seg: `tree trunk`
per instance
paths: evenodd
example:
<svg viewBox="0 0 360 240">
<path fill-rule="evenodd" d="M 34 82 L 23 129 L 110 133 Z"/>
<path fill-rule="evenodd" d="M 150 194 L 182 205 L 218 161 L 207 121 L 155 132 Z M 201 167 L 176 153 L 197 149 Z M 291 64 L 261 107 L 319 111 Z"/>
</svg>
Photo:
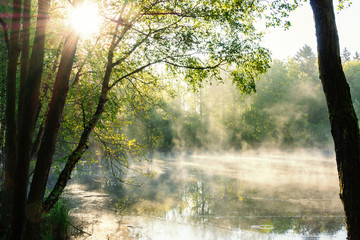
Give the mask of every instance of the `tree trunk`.
<svg viewBox="0 0 360 240">
<path fill-rule="evenodd" d="M 107 99 L 106 99 L 109 89 L 109 84 L 112 71 L 113 67 L 113 52 L 115 48 L 118 43 L 115 42 L 116 35 L 115 33 L 108 55 L 107 65 L 102 85 L 102 88 L 96 111 L 90 120 L 85 127 L 82 134 L 77 147 L 71 154 L 68 158 L 66 164 L 64 168 L 60 174 L 56 183 L 52 191 L 46 199 L 43 204 L 43 214 L 48 213 L 58 200 L 64 189 L 67 183 L 70 178 L 71 174 L 77 163 L 81 158 L 83 154 L 86 150 L 89 137 L 99 119 L 104 111 L 104 109 Z"/>
<path fill-rule="evenodd" d="M 19 45 L 19 41 L 21 22 L 20 23 L 21 7 L 21 0 L 14 0 L 12 8 L 13 8 L 10 30 L 9 53 L 6 88 L 6 128 L 5 144 L 6 148 L 5 171 L 4 196 L 4 203 L 2 207 L 2 217 L 3 215 L 2 224 L 6 229 L 10 221 L 9 215 L 13 204 L 12 198 L 13 198 L 15 183 L 15 173 L 17 156 L 16 143 L 16 105 L 16 81 L 18 62 L 20 52 Z"/>
<path fill-rule="evenodd" d="M 44 99 L 48 98 L 46 97 L 50 88 L 49 83 L 52 78 L 54 78 L 58 68 L 58 61 L 63 43 L 60 43 L 56 51 L 56 54 L 52 68 L 50 73 L 47 74 L 46 78 L 43 82 L 43 87 L 40 99 Z M 31 149 L 30 160 L 34 159 L 37 155 L 40 145 L 43 134 L 44 128 L 46 122 L 47 110 L 44 114 L 44 117 L 41 118 L 41 122 L 39 123 L 39 127 L 34 141 L 31 147 Z M 39 98 L 39 100 L 37 106 L 35 121 L 36 122 L 39 118 L 40 114 L 43 105 Z"/>
<path fill-rule="evenodd" d="M 5 117 L 6 91 L 7 73 L 8 61 L 8 40 L 6 43 L 2 43 L 0 39 L 0 122 L 0 163 L 2 171 L 0 178 L 0 187 L 1 185 L 0 193 L 0 197 L 2 204 L 0 208 L 0 212 L 1 216 L 4 216 L 8 215 L 6 212 L 9 208 L 4 207 L 4 199 L 7 193 L 4 192 L 5 170 L 5 131 L 6 121 Z M 0 218 L 0 236 L 5 234 L 5 229 L 7 229 L 7 225 L 4 220 L 4 217 Z M 3 25 L 4 29 L 3 33 L 7 38 L 7 31 L 6 33 L 7 26 L 4 21 Z M 0 24 L 2 21 L 0 17 Z M 0 36 L 1 37 L 2 32 Z"/>
<path fill-rule="evenodd" d="M 11 231 L 10 239 L 16 240 L 21 239 L 22 234 L 26 217 L 25 211 L 26 207 L 28 180 L 30 157 L 31 148 L 36 116 L 36 109 L 39 97 L 43 66 L 44 56 L 44 52 L 45 36 L 48 19 L 50 0 L 38 0 L 38 13 L 35 36 L 29 67 L 28 80 L 27 78 L 24 94 L 24 100 L 21 115 L 25 117 L 20 117 L 21 121 L 19 129 L 18 150 L 18 156 L 16 172 L 17 176 L 15 184 L 14 201 L 14 206 L 12 210 Z"/>
<path fill-rule="evenodd" d="M 340 185 L 340 197 L 344 206 L 345 213 L 345 217 L 349 240 L 355 240 L 360 239 L 360 140 L 358 120 L 353 107 L 349 87 L 342 69 L 338 37 L 336 26 L 332 0 L 311 0 L 310 3 L 313 10 L 315 20 L 318 51 L 318 57 L 320 77 L 327 102 L 331 127 L 331 131 L 335 145 L 336 159 Z"/>
<path fill-rule="evenodd" d="M 49 195 L 43 203 L 43 210 L 42 214 L 48 213 L 53 207 L 58 200 L 64 189 L 65 188 L 73 170 L 87 148 L 88 140 L 92 131 L 99 120 L 104 111 L 105 105 L 107 101 L 107 94 L 110 89 L 109 85 L 113 67 L 114 50 L 130 27 L 128 26 L 123 29 L 121 35 L 117 36 L 120 24 L 120 21 L 116 27 L 111 44 L 109 50 L 107 58 L 107 63 L 104 77 L 103 79 L 101 93 L 98 102 L 96 110 L 89 122 L 85 126 L 79 141 L 76 149 L 71 153 L 67 159 L 66 165 L 60 174 L 56 183 L 53 189 Z"/>
<path fill-rule="evenodd" d="M 55 149 L 56 142 L 62 114 L 66 99 L 69 87 L 69 80 L 74 60 L 78 40 L 78 36 L 74 32 L 70 32 L 64 46 L 58 72 L 56 77 L 52 94 L 52 98 L 49 104 L 46 122 L 43 136 L 38 154 L 35 170 L 30 190 L 27 208 L 27 221 L 24 238 L 30 240 L 39 239 L 39 228 L 42 212 L 42 203 L 44 196 L 48 177 Z"/>
<path fill-rule="evenodd" d="M 24 0 L 23 9 L 22 20 L 23 20 L 22 24 L 21 41 L 21 66 L 20 81 L 20 85 L 18 103 L 18 125 L 20 125 L 21 119 L 21 113 L 23 102 L 25 88 L 27 79 L 29 64 L 30 39 L 30 15 L 31 1 L 29 0 Z"/>
<path fill-rule="evenodd" d="M 109 85 L 110 77 L 112 72 L 112 68 L 113 50 L 111 50 L 109 54 L 107 66 L 102 86 L 102 91 L 98 103 L 96 111 L 84 129 L 80 139 L 77 147 L 71 154 L 68 158 L 66 164 L 64 168 L 60 174 L 56 183 L 52 191 L 46 199 L 43 204 L 43 213 L 48 213 L 58 200 L 65 187 L 67 183 L 70 178 L 71 174 L 77 163 L 81 158 L 83 154 L 86 150 L 89 137 L 99 119 L 104 111 L 105 104 L 107 100 L 106 98 L 109 90 Z"/>
</svg>

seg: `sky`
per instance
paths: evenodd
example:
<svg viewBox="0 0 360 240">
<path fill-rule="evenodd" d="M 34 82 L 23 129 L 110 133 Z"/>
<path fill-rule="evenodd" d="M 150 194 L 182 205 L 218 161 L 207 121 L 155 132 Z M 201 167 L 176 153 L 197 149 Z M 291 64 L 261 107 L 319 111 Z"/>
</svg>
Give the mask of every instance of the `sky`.
<svg viewBox="0 0 360 240">
<path fill-rule="evenodd" d="M 308 2 L 291 14 L 290 19 L 292 25 L 289 30 L 285 31 L 280 28 L 273 28 L 268 31 L 264 38 L 263 46 L 271 50 L 273 59 L 285 60 L 289 57 L 293 57 L 300 48 L 306 44 L 312 47 L 315 54 L 316 52 L 316 45 L 315 26 L 312 11 L 309 2 Z M 346 9 L 336 13 L 336 19 L 341 51 L 346 47 L 351 52 L 353 57 L 356 51 L 360 52 L 360 0 L 352 0 L 352 5 Z"/>
</svg>

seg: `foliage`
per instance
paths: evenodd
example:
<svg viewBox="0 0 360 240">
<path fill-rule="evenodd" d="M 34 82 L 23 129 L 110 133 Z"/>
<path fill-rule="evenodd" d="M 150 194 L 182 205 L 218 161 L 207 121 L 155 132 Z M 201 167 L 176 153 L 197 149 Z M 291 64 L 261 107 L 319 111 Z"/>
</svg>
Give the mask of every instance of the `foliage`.
<svg viewBox="0 0 360 240">
<path fill-rule="evenodd" d="M 65 200 L 66 199 L 60 199 L 56 204 L 49 214 L 45 215 L 41 225 L 41 238 L 44 240 L 60 240 L 70 239 L 71 219 L 69 215 L 69 209 Z"/>
<path fill-rule="evenodd" d="M 351 52 L 346 48 L 345 47 L 342 53 L 342 61 L 345 63 L 351 59 L 350 56 L 351 58 Z"/>
<path fill-rule="evenodd" d="M 359 60 L 360 59 L 360 55 L 356 50 L 355 55 L 353 58 L 355 60 Z"/>
<path fill-rule="evenodd" d="M 37 30 L 42 33 L 35 38 L 35 21 L 31 18 L 30 35 L 32 49 L 31 64 L 29 78 L 25 73 L 19 78 L 31 81 L 25 95 L 25 106 L 18 112 L 32 116 L 16 115 L 16 101 L 11 101 L 8 93 L 9 111 L 7 119 L 19 119 L 20 124 L 10 121 L 14 134 L 7 134 L 13 141 L 7 141 L 7 146 L 15 148 L 20 147 L 25 151 L 7 151 L 14 154 L 14 166 L 18 160 L 17 172 L 25 171 L 16 183 L 16 194 L 23 198 L 15 198 L 21 209 L 12 215 L 13 221 L 17 221 L 20 229 L 27 218 L 32 222 L 34 218 L 25 215 L 27 180 L 29 156 L 37 156 L 27 151 L 33 146 L 36 154 L 36 139 L 42 139 L 37 165 L 33 179 L 39 179 L 40 184 L 33 183 L 30 189 L 45 188 L 51 162 L 54 166 L 59 163 L 52 160 L 54 156 L 64 160 L 66 164 L 57 182 L 61 186 L 55 189 L 47 200 L 57 199 L 64 188 L 74 168 L 88 148 L 97 140 L 103 147 L 100 151 L 97 144 L 92 150 L 99 150 L 110 163 L 116 162 L 121 176 L 123 167 L 129 168 L 128 156 L 139 156 L 144 148 L 167 150 L 174 148 L 176 142 L 181 142 L 185 148 L 198 149 L 227 143 L 223 133 L 214 138 L 209 129 L 219 123 L 227 125 L 226 132 L 232 129 L 228 126 L 236 126 L 232 132 L 231 142 L 246 142 L 254 146 L 275 137 L 280 139 L 274 129 L 279 121 L 283 126 L 282 131 L 294 132 L 291 125 L 299 129 L 305 125 L 296 114 L 283 121 L 271 116 L 272 112 L 267 111 L 261 103 L 261 98 L 253 100 L 246 99 L 246 106 L 240 111 L 236 108 L 226 108 L 220 117 L 205 103 L 212 96 L 209 90 L 199 90 L 205 82 L 214 83 L 229 80 L 243 93 L 255 93 L 255 81 L 269 68 L 270 52 L 261 46 L 262 35 L 254 27 L 256 19 L 265 14 L 268 25 L 290 25 L 284 18 L 300 4 L 295 0 L 289 3 L 283 0 L 274 1 L 269 5 L 258 0 L 230 1 L 197 1 L 191 0 L 177 1 L 139 0 L 126 1 L 108 0 L 102 1 L 99 10 L 104 21 L 99 32 L 89 39 L 76 37 L 68 20 L 72 5 L 68 2 L 54 0 L 51 5 L 47 29 L 47 18 L 40 14 Z M 173 96 L 172 84 L 177 81 L 182 81 L 197 94 L 199 102 L 174 111 L 177 118 L 173 121 L 170 113 L 172 109 L 160 101 L 164 95 Z M 40 218 L 44 189 L 30 192 L 37 203 L 30 203 L 37 208 L 31 213 Z M 11 77 L 16 80 L 18 69 L 17 60 L 13 53 Z M 23 93 L 15 88 L 9 92 L 13 98 L 19 97 L 18 104 L 22 103 Z M 38 10 L 46 12 L 49 1 L 39 1 Z M 304 72 L 304 79 L 312 74 L 312 70 L 305 72 L 301 68 L 308 68 L 310 61 L 298 70 Z M 13 37 L 14 52 L 18 53 L 18 37 Z M 71 47 L 73 54 L 77 50 L 75 57 L 68 57 L 66 45 Z M 13 14 L 12 19 L 21 22 L 20 14 Z M 56 85 L 57 75 L 64 84 Z M 292 141 L 282 138 L 281 143 L 287 143 Z M 19 137 L 20 145 L 16 141 L 16 135 L 27 137 Z M 62 90 L 58 99 L 54 93 Z M 44 134 L 42 129 L 53 129 Z M 13 10 L 19 10 L 21 6 L 15 6 Z M 65 68 L 61 63 L 69 61 Z M 179 127 L 176 131 L 171 130 L 175 126 Z M 64 73 L 61 69 L 70 69 Z M 229 111 L 234 113 L 229 117 Z M 31 121 L 25 121 L 28 116 Z"/>
<path fill-rule="evenodd" d="M 318 78 L 316 57 L 311 48 L 305 44 L 294 57 L 285 62 L 275 60 L 268 71 L 257 84 L 257 92 L 250 96 L 242 95 L 236 92 L 231 84 L 231 81 L 225 80 L 223 84 L 214 83 L 209 86 L 204 86 L 199 92 L 187 93 L 185 88 L 178 87 L 179 90 L 175 99 L 166 101 L 162 105 L 165 110 L 174 114 L 173 118 L 162 120 L 162 116 L 156 111 L 152 111 L 149 120 L 156 121 L 153 125 L 158 133 L 167 133 L 157 135 L 157 142 L 171 141 L 173 145 L 166 151 L 174 150 L 197 151 L 232 149 L 256 148 L 264 146 L 269 146 L 281 148 L 300 148 L 317 147 L 326 148 L 330 147 L 330 132 L 326 105 Z M 353 98 L 357 103 L 358 94 L 357 87 L 357 62 L 351 61 L 344 66 L 351 86 L 354 91 Z M 136 130 L 143 134 L 149 131 L 150 125 L 143 124 L 141 128 L 137 124 L 130 134 L 136 134 Z M 153 144 L 152 149 L 160 151 L 159 145 Z M 160 121 L 166 121 L 167 125 L 162 125 Z"/>
<path fill-rule="evenodd" d="M 168 151 L 174 147 L 173 138 L 177 133 L 172 131 L 172 118 L 177 115 L 171 113 L 172 109 L 161 102 L 162 95 L 171 96 L 174 90 L 171 85 L 176 81 L 183 79 L 193 90 L 203 85 L 203 81 L 217 81 L 224 77 L 220 73 L 219 66 L 227 71 L 226 78 L 230 78 L 241 91 L 249 93 L 255 90 L 255 79 L 268 68 L 269 52 L 260 46 L 261 34 L 257 33 L 253 25 L 255 18 L 264 11 L 264 7 L 256 4 L 252 1 L 169 1 L 165 2 L 155 1 L 129 1 L 122 2 L 108 1 L 99 7 L 101 15 L 105 16 L 104 24 L 97 36 L 91 39 L 80 39 L 68 96 L 66 103 L 55 156 L 63 159 L 75 148 L 85 127 L 94 115 L 101 90 L 102 79 L 105 74 L 105 66 L 108 59 L 107 52 L 110 48 L 111 39 L 116 28 L 117 21 L 126 21 L 118 26 L 119 43 L 113 50 L 114 59 L 112 65 L 113 69 L 105 110 L 97 124 L 91 142 L 97 141 L 102 145 L 107 144 L 99 155 L 113 159 L 122 156 L 121 165 L 129 167 L 126 158 L 134 153 L 134 149 L 130 150 L 128 146 L 132 143 L 137 143 L 139 147 Z M 52 8 L 49 28 L 54 32 L 54 36 L 66 34 L 66 28 L 58 24 L 58 19 L 67 14 L 61 2 L 56 2 Z M 62 46 L 63 39 L 52 38 L 47 42 L 49 50 L 46 56 L 48 63 L 44 71 L 50 74 L 54 72 L 50 67 L 58 46 Z M 189 116 L 185 120 L 184 131 L 194 134 L 197 127 L 192 122 L 193 118 Z M 193 146 L 197 148 L 204 144 L 193 138 L 192 142 L 187 142 L 187 147 Z M 123 15 L 119 18 L 117 9 L 123 11 Z M 41 115 L 47 114 L 45 109 Z M 92 159 L 89 153 L 87 159 Z M 52 89 L 51 79 L 49 85 Z"/>
<path fill-rule="evenodd" d="M 359 82 L 360 76 L 360 61 L 358 60 L 353 60 L 355 61 L 350 61 L 346 63 L 345 62 L 344 69 L 347 81 L 349 82 L 351 94 L 354 106 L 357 116 L 359 116 L 360 112 L 360 80 Z"/>
</svg>

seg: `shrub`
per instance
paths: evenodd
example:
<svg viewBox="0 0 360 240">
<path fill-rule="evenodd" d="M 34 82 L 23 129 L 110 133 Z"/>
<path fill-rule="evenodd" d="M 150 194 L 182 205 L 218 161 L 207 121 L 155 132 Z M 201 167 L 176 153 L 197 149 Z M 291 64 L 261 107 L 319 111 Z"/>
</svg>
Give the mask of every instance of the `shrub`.
<svg viewBox="0 0 360 240">
<path fill-rule="evenodd" d="M 60 199 L 55 205 L 49 214 L 45 215 L 42 221 L 41 228 L 41 238 L 44 240 L 63 240 L 70 239 L 69 229 L 71 225 L 69 213 L 69 209 L 65 200 L 64 199 Z"/>
</svg>

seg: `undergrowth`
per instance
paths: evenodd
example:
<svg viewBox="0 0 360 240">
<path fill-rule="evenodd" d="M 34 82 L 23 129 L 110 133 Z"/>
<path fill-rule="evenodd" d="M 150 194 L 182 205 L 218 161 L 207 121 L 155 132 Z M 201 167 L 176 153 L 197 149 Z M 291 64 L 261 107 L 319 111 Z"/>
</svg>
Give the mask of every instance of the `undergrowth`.
<svg viewBox="0 0 360 240">
<path fill-rule="evenodd" d="M 59 199 L 59 200 L 48 214 L 44 216 L 41 226 L 41 236 L 42 240 L 65 240 L 70 239 L 70 229 L 72 225 L 71 222 L 71 218 L 69 215 L 69 209 L 65 199 Z"/>
</svg>

